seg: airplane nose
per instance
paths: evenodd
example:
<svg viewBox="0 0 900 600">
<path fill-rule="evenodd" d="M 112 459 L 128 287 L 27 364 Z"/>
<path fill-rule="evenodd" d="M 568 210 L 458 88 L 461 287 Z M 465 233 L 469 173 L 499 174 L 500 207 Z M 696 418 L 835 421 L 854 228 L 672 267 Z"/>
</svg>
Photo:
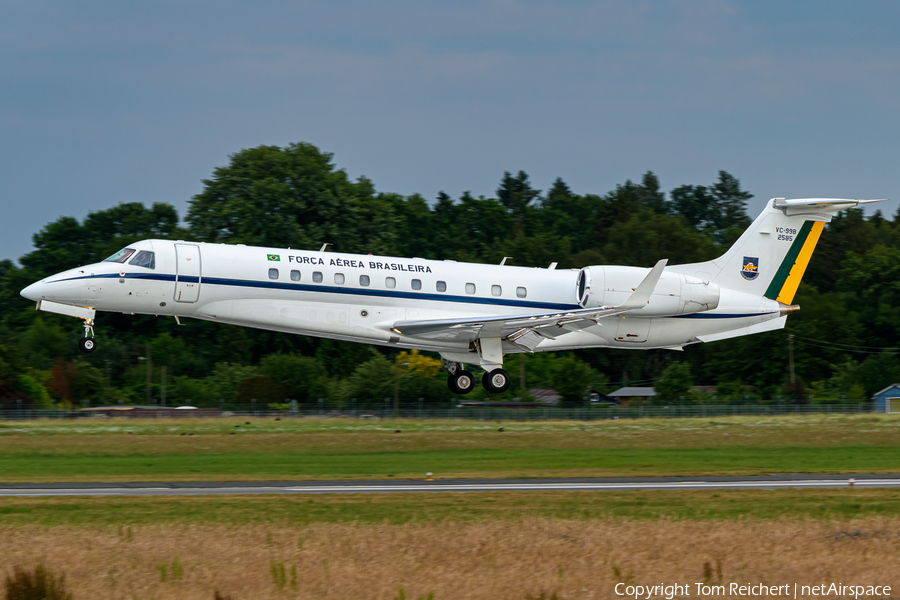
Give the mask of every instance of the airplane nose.
<svg viewBox="0 0 900 600">
<path fill-rule="evenodd" d="M 39 281 L 30 285 L 22 290 L 21 289 L 20 295 L 28 299 L 36 302 L 42 299 L 42 295 L 41 293 L 43 285 L 43 281 Z"/>
</svg>

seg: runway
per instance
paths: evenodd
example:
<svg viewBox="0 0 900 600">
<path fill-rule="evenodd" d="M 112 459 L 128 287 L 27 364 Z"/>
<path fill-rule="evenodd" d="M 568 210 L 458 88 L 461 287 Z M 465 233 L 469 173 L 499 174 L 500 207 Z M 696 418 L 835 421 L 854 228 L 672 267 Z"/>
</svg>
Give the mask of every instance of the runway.
<svg viewBox="0 0 900 600">
<path fill-rule="evenodd" d="M 451 492 L 456 493 L 498 491 L 597 491 L 727 489 L 753 489 L 770 490 L 786 488 L 843 488 L 852 485 L 859 488 L 900 487 L 900 474 L 809 475 L 792 474 L 749 477 L 697 477 L 535 479 L 397 480 L 225 482 L 50 483 L 0 484 L 0 497 L 123 496 L 184 496 L 207 495 L 414 493 Z"/>
</svg>

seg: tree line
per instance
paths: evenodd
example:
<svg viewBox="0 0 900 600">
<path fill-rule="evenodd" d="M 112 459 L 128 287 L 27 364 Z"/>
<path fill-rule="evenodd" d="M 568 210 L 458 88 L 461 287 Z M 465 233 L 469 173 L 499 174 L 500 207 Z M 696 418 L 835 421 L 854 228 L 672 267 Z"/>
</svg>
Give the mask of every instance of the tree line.
<svg viewBox="0 0 900 600">
<path fill-rule="evenodd" d="M 83 330 L 75 319 L 38 312 L 18 292 L 32 282 L 68 268 L 100 261 L 126 245 L 149 237 L 317 250 L 325 241 L 341 252 L 494 263 L 539 267 L 577 268 L 594 264 L 650 266 L 663 257 L 672 264 L 709 260 L 721 254 L 751 222 L 745 208 L 751 196 L 733 175 L 721 170 L 711 184 L 678 186 L 666 192 L 652 171 L 602 194 L 576 193 L 559 177 L 545 190 L 536 189 L 525 172 L 504 172 L 493 197 L 439 193 L 435 199 L 381 191 L 365 176 L 354 180 L 334 164 L 332 155 L 304 142 L 283 147 L 263 146 L 239 151 L 203 182 L 203 191 L 191 199 L 183 221 L 171 204 L 123 203 L 80 220 L 61 216 L 33 236 L 34 249 L 16 260 L 0 260 L 0 405 L 71 406 L 143 402 L 146 394 L 146 355 L 153 357 L 152 398 L 161 396 L 161 366 L 166 368 L 166 394 L 170 403 L 209 406 L 255 401 L 276 405 L 290 398 L 302 404 L 338 406 L 378 404 L 398 393 L 402 401 L 451 402 L 451 396 L 436 356 L 191 320 L 177 326 L 174 319 L 101 313 L 96 326 L 103 342 L 99 352 L 80 356 L 76 344 Z M 795 300 L 803 309 L 788 320 L 787 330 L 687 347 L 684 352 L 593 349 L 571 352 L 508 356 L 505 367 L 513 376 L 513 386 L 500 399 L 529 398 L 530 388 L 553 387 L 569 402 L 579 402 L 587 386 L 606 393 L 623 385 L 657 386 L 660 403 L 833 402 L 862 400 L 891 383 L 900 382 L 900 214 L 888 220 L 879 211 L 869 217 L 855 209 L 842 212 L 828 225 Z M 795 384 L 788 379 L 788 334 L 794 334 Z M 467 398 L 478 399 L 486 394 L 479 389 Z"/>
</svg>

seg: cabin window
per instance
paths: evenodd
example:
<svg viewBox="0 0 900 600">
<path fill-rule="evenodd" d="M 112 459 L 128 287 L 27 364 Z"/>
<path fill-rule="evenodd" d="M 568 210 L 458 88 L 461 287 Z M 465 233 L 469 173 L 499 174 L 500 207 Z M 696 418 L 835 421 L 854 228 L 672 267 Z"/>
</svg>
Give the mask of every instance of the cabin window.
<svg viewBox="0 0 900 600">
<path fill-rule="evenodd" d="M 139 251 L 135 257 L 128 263 L 133 266 L 144 267 L 150 269 L 155 269 L 155 253 L 151 251 Z"/>
<path fill-rule="evenodd" d="M 136 251 L 131 248 L 124 248 L 111 256 L 104 260 L 104 262 L 125 263 L 128 258 Z"/>
<path fill-rule="evenodd" d="M 290 277 L 292 281 L 300 281 L 301 277 L 300 271 L 296 270 L 292 270 L 290 273 Z"/>
<path fill-rule="evenodd" d="M 345 277 L 344 274 L 340 273 L 335 273 L 334 278 L 334 283 L 339 285 L 343 285 L 345 281 Z"/>
<path fill-rule="evenodd" d="M 447 286 L 446 287 L 446 282 L 442 281 L 437 281 L 436 284 L 436 290 L 439 292 L 446 292 Z"/>
<path fill-rule="evenodd" d="M 385 280 L 385 286 L 390 289 L 392 289 L 396 287 L 396 279 L 392 277 L 387 277 Z"/>
<path fill-rule="evenodd" d="M 268 277 L 271 279 L 278 279 L 279 275 L 279 273 L 278 269 L 272 268 L 271 267 L 268 271 Z"/>
<path fill-rule="evenodd" d="M 322 272 L 313 272 L 313 282 L 317 283 L 321 283 L 323 280 L 323 276 Z"/>
<path fill-rule="evenodd" d="M 527 295 L 527 291 L 525 287 L 517 287 L 516 292 L 517 297 L 521 298 L 525 298 Z"/>
<path fill-rule="evenodd" d="M 413 279 L 411 282 L 411 288 L 414 290 L 421 290 L 422 286 L 422 284 L 421 280 L 417 279 Z"/>
<path fill-rule="evenodd" d="M 466 283 L 465 288 L 466 293 L 469 294 L 474 294 L 476 290 L 475 284 L 473 283 Z"/>
<path fill-rule="evenodd" d="M 359 280 L 360 285 L 366 287 L 370 286 L 370 277 L 367 275 L 360 275 Z"/>
<path fill-rule="evenodd" d="M 493 296 L 498 296 L 498 297 L 502 295 L 502 290 L 501 286 L 497 285 L 492 285 L 491 288 L 491 292 Z"/>
</svg>

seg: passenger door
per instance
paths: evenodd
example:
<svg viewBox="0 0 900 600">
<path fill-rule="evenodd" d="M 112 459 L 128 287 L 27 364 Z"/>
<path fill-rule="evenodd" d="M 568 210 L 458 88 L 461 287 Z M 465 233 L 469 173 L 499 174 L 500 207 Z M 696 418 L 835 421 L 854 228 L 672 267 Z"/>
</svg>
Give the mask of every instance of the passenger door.
<svg viewBox="0 0 900 600">
<path fill-rule="evenodd" d="M 192 244 L 183 244 L 175 243 L 176 255 L 176 278 L 174 300 L 178 302 L 192 303 L 198 301 L 201 282 L 201 259 L 199 246 Z"/>
</svg>

